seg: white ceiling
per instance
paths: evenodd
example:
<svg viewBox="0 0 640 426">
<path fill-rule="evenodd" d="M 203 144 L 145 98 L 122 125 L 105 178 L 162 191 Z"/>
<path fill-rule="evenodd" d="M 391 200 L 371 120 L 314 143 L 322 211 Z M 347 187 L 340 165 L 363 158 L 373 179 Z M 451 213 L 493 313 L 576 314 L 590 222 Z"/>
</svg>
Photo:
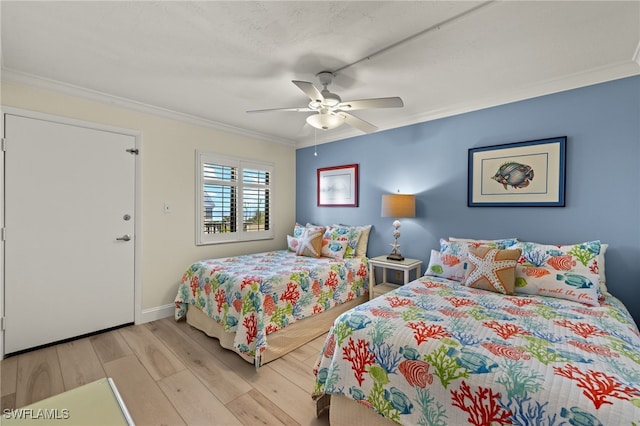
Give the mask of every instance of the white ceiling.
<svg viewBox="0 0 640 426">
<path fill-rule="evenodd" d="M 329 89 L 346 100 L 398 96 L 404 100 L 404 108 L 357 111 L 353 114 L 378 126 L 382 130 L 632 75 L 640 74 L 640 1 L 515 1 L 497 2 L 429 1 L 204 1 L 85 1 L 1 1 L 2 79 L 65 91 L 135 109 L 154 112 L 217 128 L 300 147 L 314 144 L 314 130 L 305 123 L 306 112 L 245 113 L 253 109 L 306 106 L 309 100 L 290 80 L 312 81 L 320 89 L 315 74 L 326 69 L 337 74 Z M 363 134 L 346 125 L 334 130 L 316 132 L 317 144 Z"/>
</svg>

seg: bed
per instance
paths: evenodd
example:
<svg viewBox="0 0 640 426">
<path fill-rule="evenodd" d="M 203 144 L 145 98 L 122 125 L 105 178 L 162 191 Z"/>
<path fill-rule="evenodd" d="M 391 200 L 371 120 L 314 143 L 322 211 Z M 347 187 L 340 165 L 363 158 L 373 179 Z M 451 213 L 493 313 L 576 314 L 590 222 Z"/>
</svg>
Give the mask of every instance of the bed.
<svg viewBox="0 0 640 426">
<path fill-rule="evenodd" d="M 440 252 L 432 252 L 427 275 L 346 312 L 337 318 L 327 337 L 314 371 L 316 376 L 313 394 L 320 409 L 328 405 L 331 425 L 425 424 L 436 425 L 466 424 L 577 425 L 631 425 L 640 423 L 640 333 L 625 306 L 605 289 L 603 248 L 598 241 L 564 246 L 524 243 L 487 249 L 482 241 L 455 261 L 445 255 L 452 241 L 447 240 Z M 502 285 L 484 289 L 491 280 L 485 276 L 478 280 L 477 268 L 496 271 L 493 277 L 514 285 L 504 293 L 496 290 Z M 508 251 L 514 265 L 497 255 Z M 455 266 L 467 269 L 466 273 L 454 272 Z"/>
<path fill-rule="evenodd" d="M 279 357 L 327 332 L 338 315 L 368 300 L 368 260 L 365 256 L 369 227 L 295 225 L 293 235 L 288 238 L 289 249 L 222 258 L 200 260 L 190 265 L 183 275 L 175 300 L 175 320 L 186 318 L 187 323 L 220 341 L 222 347 L 234 351 L 244 359 L 258 367 Z"/>
</svg>

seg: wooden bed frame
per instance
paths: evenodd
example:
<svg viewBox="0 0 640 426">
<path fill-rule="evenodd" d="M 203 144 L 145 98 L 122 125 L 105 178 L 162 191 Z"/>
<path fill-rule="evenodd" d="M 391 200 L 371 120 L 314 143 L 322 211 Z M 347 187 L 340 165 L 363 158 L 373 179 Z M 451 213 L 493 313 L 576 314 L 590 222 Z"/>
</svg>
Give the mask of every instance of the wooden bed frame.
<svg viewBox="0 0 640 426">
<path fill-rule="evenodd" d="M 266 350 L 261 356 L 258 367 L 276 359 L 290 352 L 327 332 L 337 317 L 344 312 L 369 300 L 369 295 L 366 293 L 361 296 L 343 304 L 334 307 L 321 313 L 297 321 L 267 336 L 268 346 Z M 254 359 L 244 354 L 235 351 L 233 344 L 235 333 L 226 332 L 223 327 L 200 310 L 190 306 L 187 310 L 186 319 L 188 324 L 202 331 L 209 336 L 218 339 L 222 347 L 236 352 L 247 362 L 254 363 Z"/>
</svg>

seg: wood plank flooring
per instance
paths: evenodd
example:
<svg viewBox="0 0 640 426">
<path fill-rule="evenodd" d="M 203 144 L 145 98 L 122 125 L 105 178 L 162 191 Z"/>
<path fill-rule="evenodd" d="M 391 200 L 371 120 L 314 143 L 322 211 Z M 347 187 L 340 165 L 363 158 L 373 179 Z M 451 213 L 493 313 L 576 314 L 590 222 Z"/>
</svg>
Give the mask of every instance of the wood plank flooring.
<svg viewBox="0 0 640 426">
<path fill-rule="evenodd" d="M 156 321 L 123 328 L 19 355 L 0 361 L 1 409 L 18 408 L 104 377 L 112 377 L 136 425 L 297 425 L 328 426 L 328 414 L 316 418 L 315 404 L 312 400 L 313 378 L 312 368 L 326 336 L 322 336 L 283 357 L 256 369 L 233 352 L 221 348 L 217 340 L 210 338 L 184 322 L 175 322 L 171 317 Z"/>
</svg>

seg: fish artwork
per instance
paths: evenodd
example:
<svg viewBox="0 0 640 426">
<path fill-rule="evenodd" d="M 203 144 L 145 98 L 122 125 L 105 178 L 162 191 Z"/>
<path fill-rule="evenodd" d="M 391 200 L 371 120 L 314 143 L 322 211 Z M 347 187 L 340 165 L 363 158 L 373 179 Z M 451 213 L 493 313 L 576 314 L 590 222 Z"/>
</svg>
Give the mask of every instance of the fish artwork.
<svg viewBox="0 0 640 426">
<path fill-rule="evenodd" d="M 572 407 L 568 409 L 563 407 L 560 414 L 564 418 L 568 418 L 571 425 L 582 426 L 601 426 L 603 425 L 598 418 L 584 410 L 578 407 Z"/>
<path fill-rule="evenodd" d="M 537 278 L 550 274 L 549 270 L 548 270 L 544 268 L 532 267 L 522 267 L 522 272 L 526 275 L 530 277 L 535 277 Z"/>
<path fill-rule="evenodd" d="M 359 330 L 363 328 L 371 322 L 371 320 L 365 316 L 357 313 L 354 313 L 348 317 L 347 320 L 347 324 L 354 330 Z"/>
<path fill-rule="evenodd" d="M 507 190 L 509 185 L 510 186 L 517 189 L 527 187 L 534 178 L 534 171 L 531 166 L 514 162 L 507 162 L 500 166 L 495 175 L 490 178 L 503 185 L 504 189 Z"/>
<path fill-rule="evenodd" d="M 547 260 L 547 263 L 557 270 L 562 271 L 567 271 L 571 270 L 575 265 L 576 267 L 576 262 L 571 255 L 561 255 L 557 256 L 554 256 Z"/>
<path fill-rule="evenodd" d="M 330 242 L 327 246 L 328 250 L 332 252 L 333 253 L 338 253 L 342 249 L 342 245 L 338 242 L 336 241 L 332 241 L 334 242 Z"/>
<path fill-rule="evenodd" d="M 434 265 L 429 266 L 429 269 L 432 273 L 437 274 L 443 274 L 444 270 L 444 268 L 440 265 L 436 264 Z"/>
<path fill-rule="evenodd" d="M 456 256 L 449 254 L 444 253 L 446 254 L 441 254 L 441 260 L 443 264 L 447 266 L 452 267 L 460 263 L 460 259 Z"/>
<path fill-rule="evenodd" d="M 515 282 L 515 287 L 522 288 L 520 287 L 525 287 L 527 284 L 527 280 L 522 277 L 516 277 Z"/>
<path fill-rule="evenodd" d="M 459 350 L 453 347 L 448 349 L 447 356 L 454 358 L 456 362 L 459 366 L 468 370 L 473 374 L 484 374 L 489 373 L 496 368 L 498 368 L 498 364 L 492 361 L 489 357 L 464 347 Z"/>
<path fill-rule="evenodd" d="M 577 274 L 570 273 L 566 273 L 563 275 L 558 273 L 556 277 L 558 281 L 563 281 L 567 284 L 575 287 L 579 289 L 584 289 L 593 287 L 593 283 L 589 279 L 584 276 Z"/>
</svg>

